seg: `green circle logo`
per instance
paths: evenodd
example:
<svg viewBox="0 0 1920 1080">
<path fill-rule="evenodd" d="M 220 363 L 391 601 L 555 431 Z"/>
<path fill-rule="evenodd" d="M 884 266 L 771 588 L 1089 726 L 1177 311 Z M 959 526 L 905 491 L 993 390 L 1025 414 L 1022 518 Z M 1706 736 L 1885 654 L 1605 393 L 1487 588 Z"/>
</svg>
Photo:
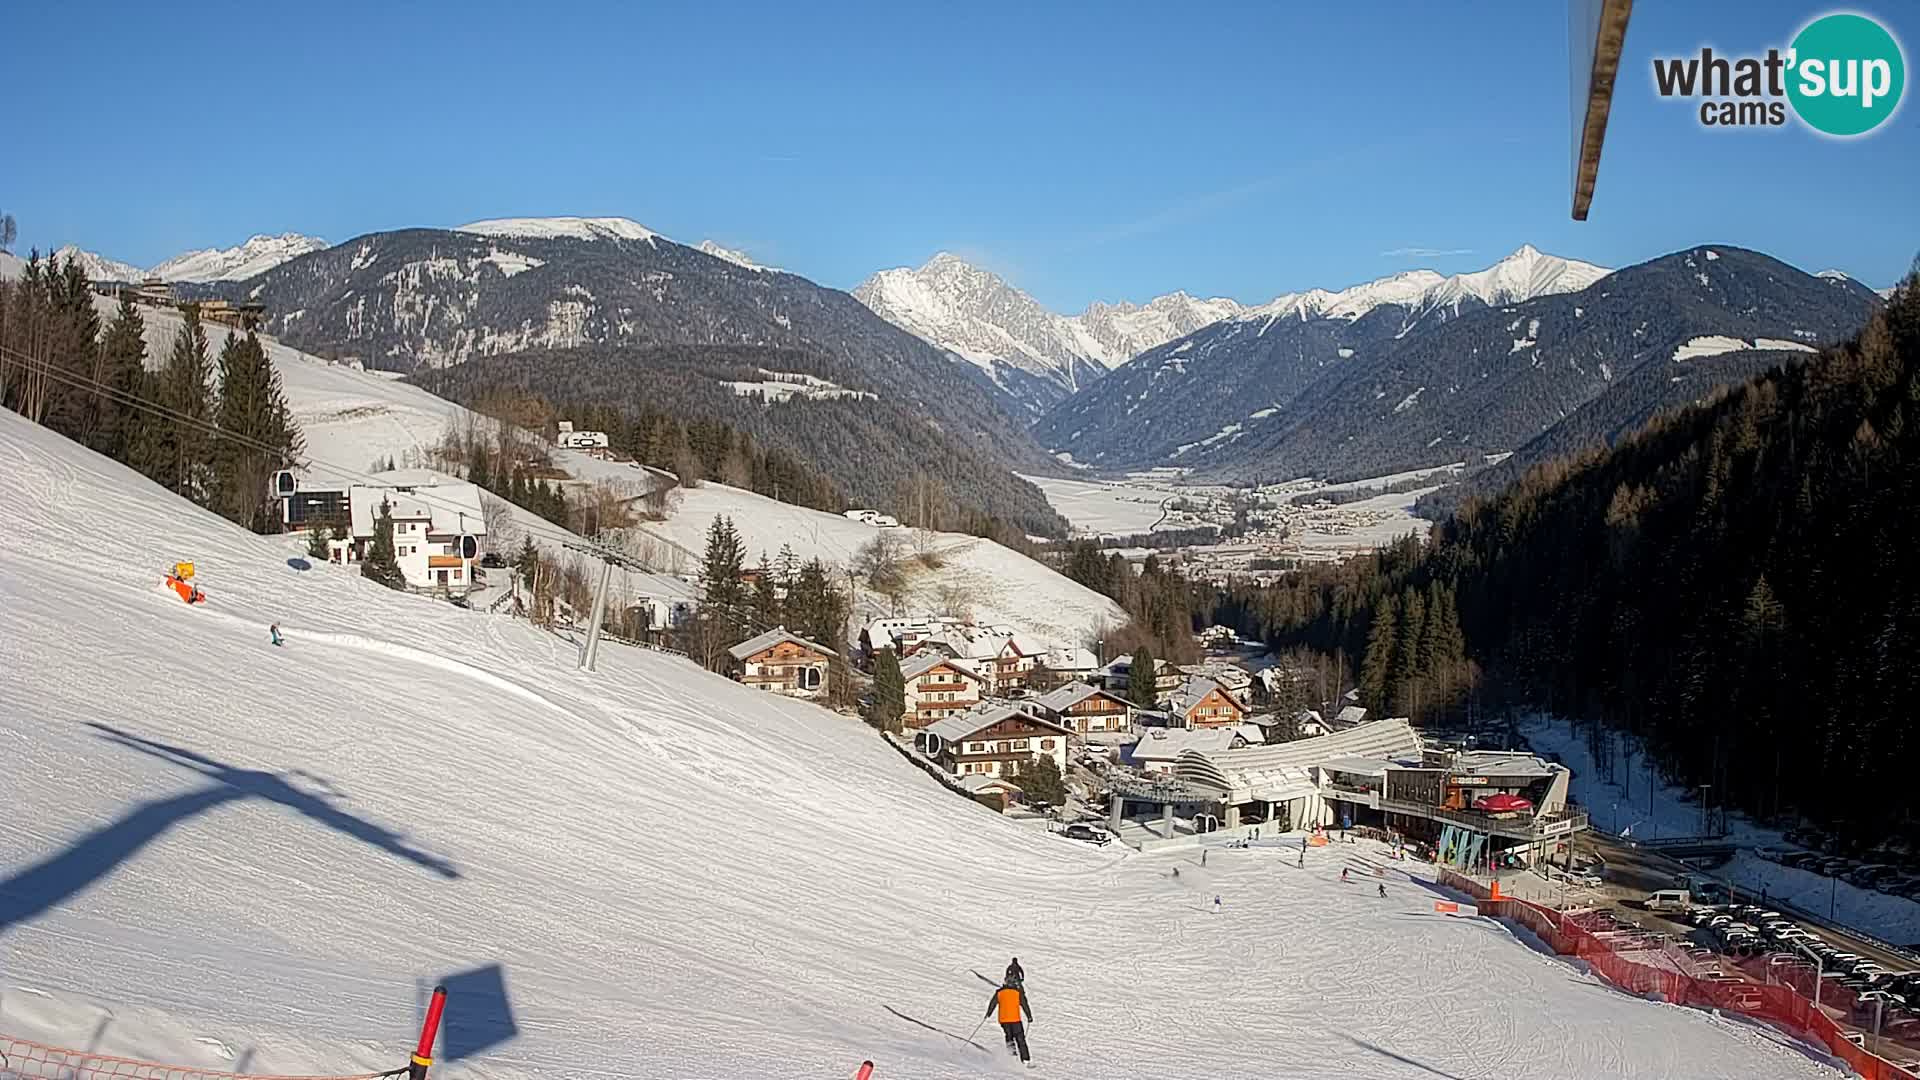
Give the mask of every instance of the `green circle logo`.
<svg viewBox="0 0 1920 1080">
<path fill-rule="evenodd" d="M 1858 14 L 1842 13 L 1823 16 L 1804 27 L 1791 44 L 1788 96 L 1796 113 L 1809 126 L 1830 136 L 1851 137 L 1871 131 L 1892 116 L 1904 90 L 1904 59 L 1898 41 L 1876 21 Z"/>
</svg>

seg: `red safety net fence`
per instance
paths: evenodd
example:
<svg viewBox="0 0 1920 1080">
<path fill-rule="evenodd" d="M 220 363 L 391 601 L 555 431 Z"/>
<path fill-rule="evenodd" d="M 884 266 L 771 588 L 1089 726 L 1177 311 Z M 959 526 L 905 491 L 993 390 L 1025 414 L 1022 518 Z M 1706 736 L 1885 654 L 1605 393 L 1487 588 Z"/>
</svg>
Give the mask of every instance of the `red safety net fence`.
<svg viewBox="0 0 1920 1080">
<path fill-rule="evenodd" d="M 186 1080 L 373 1080 L 405 1074 L 408 1070 L 404 1067 L 386 1072 L 345 1076 L 261 1076 L 162 1064 L 51 1046 L 32 1041 L 0 1035 L 0 1080 Z"/>
<path fill-rule="evenodd" d="M 1689 945 L 1666 935 L 1621 926 L 1595 910 L 1560 912 L 1531 902 L 1508 897 L 1492 898 L 1488 886 L 1443 869 L 1442 883 L 1477 897 L 1479 913 L 1507 919 L 1526 927 L 1557 953 L 1585 961 L 1589 969 L 1621 989 L 1681 1005 L 1722 1010 L 1763 1021 L 1822 1047 L 1868 1080 L 1920 1080 L 1920 1076 L 1851 1041 L 1835 1013 L 1873 1029 L 1875 1007 L 1847 989 L 1818 978 L 1811 963 L 1776 963 L 1767 955 L 1739 960 Z M 1920 1048 L 1909 1053 L 1904 1043 L 1884 1038 L 1872 1044 L 1883 1053 L 1897 1053 L 1902 1060 L 1920 1059 Z M 1877 1017 L 1882 1029 L 1903 1022 L 1907 1015 L 1888 1009 Z M 1821 999 L 1817 1008 L 1811 996 L 1817 991 Z"/>
</svg>

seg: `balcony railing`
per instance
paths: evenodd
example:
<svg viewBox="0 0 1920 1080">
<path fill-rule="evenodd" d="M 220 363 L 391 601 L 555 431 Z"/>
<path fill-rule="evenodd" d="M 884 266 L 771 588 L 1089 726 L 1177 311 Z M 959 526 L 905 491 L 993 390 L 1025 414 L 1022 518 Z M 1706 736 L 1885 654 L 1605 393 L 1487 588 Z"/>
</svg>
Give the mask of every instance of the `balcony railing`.
<svg viewBox="0 0 1920 1080">
<path fill-rule="evenodd" d="M 1564 811 L 1548 815 L 1535 816 L 1528 812 L 1497 814 L 1474 810 L 1459 810 L 1383 798 L 1379 803 L 1382 810 L 1435 820 L 1478 832 L 1532 840 L 1546 839 L 1586 830 L 1589 824 L 1588 814 L 1583 811 Z"/>
</svg>

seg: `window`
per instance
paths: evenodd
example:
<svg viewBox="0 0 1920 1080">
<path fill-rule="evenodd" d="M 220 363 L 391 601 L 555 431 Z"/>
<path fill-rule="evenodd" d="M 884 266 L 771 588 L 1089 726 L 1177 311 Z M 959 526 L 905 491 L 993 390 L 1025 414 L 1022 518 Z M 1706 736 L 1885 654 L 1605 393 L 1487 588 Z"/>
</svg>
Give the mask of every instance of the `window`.
<svg viewBox="0 0 1920 1080">
<path fill-rule="evenodd" d="M 1042 739 L 1040 742 L 1040 749 L 1043 751 L 1050 751 L 1054 749 L 1054 739 Z"/>
<path fill-rule="evenodd" d="M 436 576 L 437 585 L 444 585 L 448 584 L 448 572 L 445 570 L 438 570 Z"/>
<path fill-rule="evenodd" d="M 1029 740 L 1025 739 L 1020 739 L 1013 742 L 1013 749 L 1017 751 L 1023 751 L 1028 749 L 1029 745 Z"/>
<path fill-rule="evenodd" d="M 462 570 L 458 569 L 454 569 L 451 573 L 452 580 L 456 583 L 462 581 Z"/>
<path fill-rule="evenodd" d="M 801 688 L 808 690 L 815 690 L 820 687 L 822 680 L 822 672 L 817 667 L 807 667 L 799 669 Z"/>
</svg>

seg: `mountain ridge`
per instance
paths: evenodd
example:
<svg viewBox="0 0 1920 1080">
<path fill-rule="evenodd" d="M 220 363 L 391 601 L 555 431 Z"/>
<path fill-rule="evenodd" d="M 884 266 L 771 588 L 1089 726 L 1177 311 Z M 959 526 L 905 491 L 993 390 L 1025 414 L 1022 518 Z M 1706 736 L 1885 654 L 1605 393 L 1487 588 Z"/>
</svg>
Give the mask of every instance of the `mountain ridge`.
<svg viewBox="0 0 1920 1080">
<path fill-rule="evenodd" d="M 1608 397 L 1608 390 L 1650 363 L 1679 364 L 1690 347 L 1696 355 L 1771 350 L 1787 357 L 1818 342 L 1835 340 L 1857 327 L 1878 301 L 1852 280 L 1817 279 L 1762 254 L 1728 246 L 1701 246 L 1600 276 L 1578 292 L 1549 291 L 1526 300 L 1490 305 L 1484 301 L 1536 288 L 1561 289 L 1585 276 L 1528 256 L 1509 268 L 1554 272 L 1460 276 L 1455 285 L 1415 279 L 1357 294 L 1298 293 L 1144 354 L 1100 384 L 1050 411 L 1033 429 L 1042 444 L 1084 465 L 1123 470 L 1179 465 L 1214 478 L 1383 475 L 1521 448 L 1592 401 L 1602 403 L 1580 421 L 1597 434 L 1612 435 L 1629 418 L 1741 376 L 1751 365 L 1720 361 L 1672 371 L 1624 396 Z"/>
<path fill-rule="evenodd" d="M 997 275 L 948 252 L 938 252 L 919 268 L 900 267 L 876 272 L 854 289 L 852 294 L 875 313 L 978 370 L 1012 408 L 1036 415 L 1044 408 L 1093 383 L 1138 352 L 1240 310 L 1237 302 L 1222 298 L 1202 300 L 1178 291 L 1141 303 L 1094 304 L 1075 317 L 1056 313 Z"/>
</svg>

